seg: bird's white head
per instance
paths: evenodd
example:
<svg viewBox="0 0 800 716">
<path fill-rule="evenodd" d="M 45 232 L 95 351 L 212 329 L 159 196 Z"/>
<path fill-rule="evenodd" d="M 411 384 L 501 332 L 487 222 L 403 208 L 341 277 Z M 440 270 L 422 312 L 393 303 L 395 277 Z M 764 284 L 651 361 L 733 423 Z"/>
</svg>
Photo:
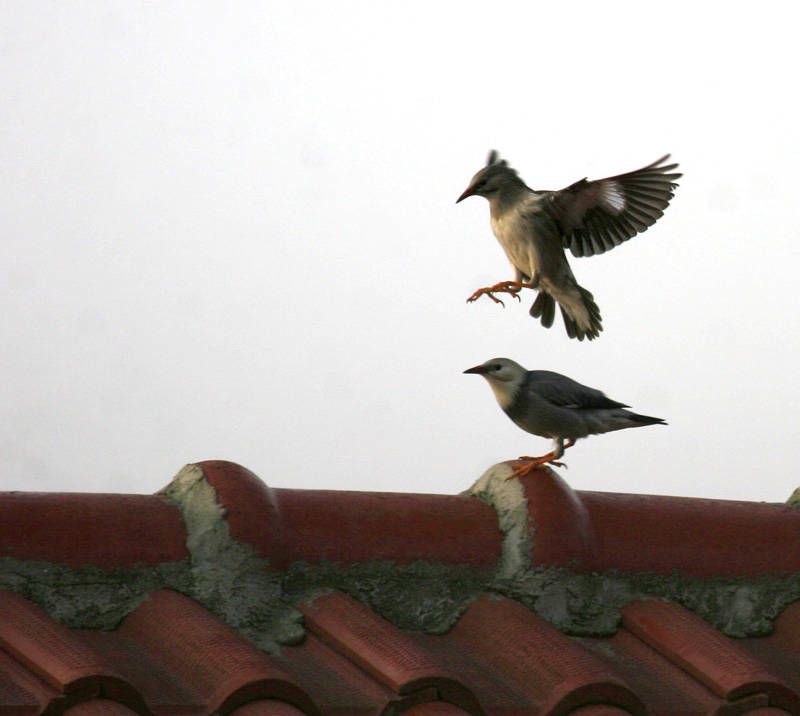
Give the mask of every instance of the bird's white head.
<svg viewBox="0 0 800 716">
<path fill-rule="evenodd" d="M 526 374 L 527 370 L 514 361 L 506 358 L 494 358 L 472 368 L 465 370 L 464 373 L 482 375 L 488 382 L 493 390 L 498 401 L 503 408 L 510 403 Z"/>
<path fill-rule="evenodd" d="M 511 168 L 505 160 L 500 160 L 496 150 L 492 150 L 489 155 L 487 165 L 477 172 L 471 180 L 467 188 L 456 201 L 456 204 L 468 197 L 475 195 L 486 197 L 489 201 L 503 197 L 505 193 L 512 194 L 516 191 L 528 189 L 515 170 Z"/>
</svg>

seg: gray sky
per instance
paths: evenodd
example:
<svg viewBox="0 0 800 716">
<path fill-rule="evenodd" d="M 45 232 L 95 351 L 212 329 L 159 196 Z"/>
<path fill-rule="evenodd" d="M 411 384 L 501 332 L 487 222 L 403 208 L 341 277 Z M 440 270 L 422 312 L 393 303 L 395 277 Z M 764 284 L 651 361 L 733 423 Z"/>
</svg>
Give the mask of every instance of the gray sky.
<svg viewBox="0 0 800 716">
<path fill-rule="evenodd" d="M 799 243 L 796 198 L 800 194 L 796 30 L 785 3 L 759 3 L 758 15 L 715 3 L 486 3 L 222 2 L 23 2 L 0 4 L 0 65 L 3 238 L 0 244 L 0 489 L 153 492 L 187 462 L 216 458 L 239 462 L 276 487 L 456 493 L 497 461 L 548 451 L 549 441 L 521 432 L 502 414 L 484 380 L 461 371 L 496 355 L 564 373 L 671 424 L 589 438 L 567 452 L 564 478 L 577 489 L 784 501 L 797 485 Z M 598 178 L 638 168 L 671 151 L 685 175 L 671 207 L 653 228 L 605 256 L 571 260 L 578 281 L 595 294 L 606 331 L 592 344 L 567 340 L 561 320 L 548 332 L 526 314 L 534 292 L 522 304 L 464 303 L 475 288 L 513 277 L 489 226 L 487 202 L 479 198 L 453 203 L 495 147 L 534 189 L 557 189 L 585 176 Z"/>
</svg>

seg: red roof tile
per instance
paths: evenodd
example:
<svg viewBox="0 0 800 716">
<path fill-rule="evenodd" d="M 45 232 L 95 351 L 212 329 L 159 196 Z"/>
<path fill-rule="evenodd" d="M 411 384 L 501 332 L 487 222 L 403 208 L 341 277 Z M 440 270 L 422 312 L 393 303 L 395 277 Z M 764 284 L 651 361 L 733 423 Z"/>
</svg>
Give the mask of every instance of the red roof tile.
<svg viewBox="0 0 800 716">
<path fill-rule="evenodd" d="M 64 716 L 136 716 L 136 712 L 117 702 L 106 699 L 92 699 L 94 700 L 82 702 L 69 708 L 64 712 Z"/>
<path fill-rule="evenodd" d="M 255 699 L 277 698 L 310 709 L 310 701 L 287 673 L 261 651 L 194 601 L 173 591 L 162 590 L 151 594 L 149 599 L 124 620 L 117 632 L 163 665 L 165 673 L 189 686 L 197 702 L 203 704 L 203 711 L 227 710 Z"/>
<path fill-rule="evenodd" d="M 483 596 L 471 605 L 448 636 L 456 641 L 459 647 L 468 653 L 478 654 L 513 682 L 530 707 L 536 706 L 546 713 L 565 713 L 586 703 L 616 704 L 634 714 L 644 714 L 644 709 L 640 700 L 615 673 L 588 651 L 555 629 L 533 612 L 514 601 Z M 489 698 L 499 698 L 502 694 L 495 694 Z"/>
<path fill-rule="evenodd" d="M 44 560 L 73 567 L 88 565 L 102 568 L 129 567 L 139 564 L 152 565 L 188 557 L 185 541 L 185 528 L 179 511 L 160 496 L 71 493 L 40 493 L 6 492 L 0 500 L 0 556 L 10 556 L 20 560 Z"/>
<path fill-rule="evenodd" d="M 123 682 L 119 674 L 103 656 L 90 648 L 73 632 L 64 627 L 26 599 L 12 592 L 0 592 L 0 643 L 4 651 L 62 694 L 84 689 L 90 684 L 112 687 Z"/>
<path fill-rule="evenodd" d="M 279 660 L 280 664 L 298 683 L 303 685 L 311 699 L 324 714 L 371 714 L 380 709 L 378 705 L 390 703 L 395 697 L 391 690 L 341 653 L 330 647 L 312 633 L 308 633 L 302 643 L 282 650 Z"/>
<path fill-rule="evenodd" d="M 576 571 L 601 571 L 613 569 L 625 572 L 651 572 L 668 575 L 677 570 L 687 576 L 713 577 L 800 572 L 800 514 L 788 505 L 662 496 L 574 491 L 553 471 L 541 472 L 523 479 L 529 507 L 529 515 L 536 534 L 532 556 L 533 564 L 564 566 Z"/>
<path fill-rule="evenodd" d="M 0 705 L 5 713 L 23 716 L 33 716 L 40 713 L 53 702 L 57 702 L 61 695 L 59 691 L 42 680 L 6 652 L 0 649 Z"/>
<path fill-rule="evenodd" d="M 629 572 L 652 571 L 663 574 L 679 569 L 686 576 L 717 577 L 794 572 L 800 571 L 800 514 L 788 505 L 693 498 L 588 492 L 577 492 L 585 508 L 594 533 L 594 558 L 590 567 L 594 570 L 616 569 Z"/>
<path fill-rule="evenodd" d="M 436 657 L 414 641 L 413 637 L 404 634 L 362 604 L 340 592 L 333 592 L 316 599 L 313 604 L 303 608 L 308 629 L 393 691 L 400 694 L 450 681 L 456 681 L 453 676 Z"/>
<path fill-rule="evenodd" d="M 430 701 L 414 706 L 403 712 L 404 716 L 467 716 L 467 712 L 452 704 L 441 701 Z"/>
<path fill-rule="evenodd" d="M 0 713 L 27 716 L 262 716 L 338 715 L 479 716 L 702 716 L 800 716 L 800 600 L 791 575 L 800 571 L 800 514 L 783 505 L 573 491 L 551 471 L 505 484 L 500 473 L 494 488 L 507 501 L 519 500 L 526 515 L 503 535 L 494 508 L 473 497 L 269 489 L 250 472 L 228 462 L 204 463 L 187 477 L 213 487 L 219 511 L 199 498 L 182 502 L 172 490 L 157 496 L 7 494 L 0 499 Z M 734 639 L 677 602 L 634 590 L 681 583 L 709 590 L 709 601 L 734 604 L 721 625 L 751 608 L 750 624 L 774 621 L 774 632 Z M 607 601 L 622 610 L 618 627 L 576 637 L 557 628 L 577 608 L 578 624 Z M 273 653 L 255 647 L 276 620 L 289 635 L 295 606 L 303 616 L 304 637 L 288 639 Z M 412 599 L 418 591 L 419 601 L 400 611 L 413 627 L 391 623 L 391 601 Z M 528 548 L 527 560 L 511 575 L 505 559 Z M 769 596 L 747 600 L 765 584 Z M 449 626 L 431 631 L 418 626 L 432 623 Z M 107 613 L 120 615 L 109 630 Z"/>
<path fill-rule="evenodd" d="M 672 602 L 631 602 L 623 609 L 624 627 L 711 689 L 717 695 L 728 700 L 733 700 L 752 693 L 769 693 L 774 703 L 793 703 L 795 709 L 800 709 L 800 704 L 789 690 L 756 659 L 721 633 L 681 606 Z"/>
<path fill-rule="evenodd" d="M 235 709 L 230 714 L 230 716 L 303 716 L 304 712 L 289 704 L 271 699 L 265 699 L 251 702 Z"/>
</svg>

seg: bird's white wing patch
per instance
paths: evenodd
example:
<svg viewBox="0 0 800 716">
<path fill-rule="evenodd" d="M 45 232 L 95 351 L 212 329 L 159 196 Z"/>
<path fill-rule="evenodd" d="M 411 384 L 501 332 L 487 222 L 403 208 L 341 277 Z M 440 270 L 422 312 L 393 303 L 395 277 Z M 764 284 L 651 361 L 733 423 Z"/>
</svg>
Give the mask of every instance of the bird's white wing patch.
<svg viewBox="0 0 800 716">
<path fill-rule="evenodd" d="M 621 186 L 615 181 L 603 181 L 601 185 L 601 190 L 598 198 L 600 203 L 614 214 L 619 214 L 625 209 L 626 203 L 625 197 Z"/>
</svg>

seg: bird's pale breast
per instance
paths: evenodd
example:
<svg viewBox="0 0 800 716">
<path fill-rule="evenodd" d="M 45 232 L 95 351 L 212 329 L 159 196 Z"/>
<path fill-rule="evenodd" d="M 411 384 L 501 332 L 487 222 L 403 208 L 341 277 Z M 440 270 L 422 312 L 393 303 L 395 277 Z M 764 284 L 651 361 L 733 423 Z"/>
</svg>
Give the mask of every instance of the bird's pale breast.
<svg viewBox="0 0 800 716">
<path fill-rule="evenodd" d="M 528 277 L 532 277 L 539 266 L 538 252 L 534 243 L 529 235 L 529 227 L 516 210 L 512 209 L 502 212 L 492 213 L 491 220 L 492 230 L 506 254 L 510 262 Z"/>
</svg>

